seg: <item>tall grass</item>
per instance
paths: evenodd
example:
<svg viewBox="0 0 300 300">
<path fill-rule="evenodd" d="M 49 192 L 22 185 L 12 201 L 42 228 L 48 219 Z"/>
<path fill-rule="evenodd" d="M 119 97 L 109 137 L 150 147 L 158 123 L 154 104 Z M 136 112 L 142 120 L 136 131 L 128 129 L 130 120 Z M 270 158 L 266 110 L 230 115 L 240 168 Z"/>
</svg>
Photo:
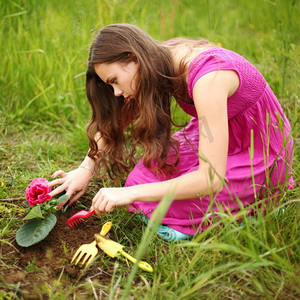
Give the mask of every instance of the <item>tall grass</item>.
<svg viewBox="0 0 300 300">
<path fill-rule="evenodd" d="M 234 216 L 219 212 L 209 229 L 199 234 L 191 241 L 174 244 L 155 239 L 148 248 L 148 259 L 156 266 L 153 274 L 132 274 L 130 278 L 140 278 L 134 283 L 128 283 L 129 272 L 116 265 L 111 283 L 106 289 L 109 299 L 120 298 L 120 291 L 130 288 L 130 295 L 137 299 L 202 299 L 251 299 L 255 298 L 296 299 L 300 296 L 299 284 L 299 122 L 300 68 L 299 25 L 300 6 L 299 1 L 261 0 L 244 1 L 232 0 L 216 1 L 174 0 L 170 1 L 114 0 L 51 0 L 17 0 L 0 2 L 0 173 L 0 196 L 2 216 L 11 215 L 1 220 L 0 242 L 10 243 L 18 223 L 19 208 L 10 203 L 8 199 L 21 198 L 29 181 L 36 176 L 48 177 L 51 172 L 59 168 L 70 170 L 80 162 L 88 148 L 84 127 L 91 113 L 85 95 L 85 73 L 90 44 L 99 28 L 110 23 L 125 22 L 138 25 L 158 40 L 166 40 L 176 36 L 203 37 L 241 54 L 253 63 L 262 73 L 279 99 L 292 125 L 295 142 L 293 175 L 298 186 L 292 190 L 281 190 L 277 208 L 268 206 L 264 213 L 257 209 L 255 219 L 247 216 L 244 210 Z M 130 231 L 123 222 L 136 224 L 136 220 L 125 211 L 112 215 L 121 237 L 138 246 L 145 227 Z M 93 278 L 84 286 L 68 286 L 68 293 L 76 295 L 78 287 L 98 293 L 103 287 Z M 176 110 L 176 120 L 184 121 L 184 114 Z M 61 289 L 61 298 L 67 290 Z M 144 243 L 140 244 L 142 254 Z M 240 225 L 241 217 L 244 225 Z"/>
</svg>

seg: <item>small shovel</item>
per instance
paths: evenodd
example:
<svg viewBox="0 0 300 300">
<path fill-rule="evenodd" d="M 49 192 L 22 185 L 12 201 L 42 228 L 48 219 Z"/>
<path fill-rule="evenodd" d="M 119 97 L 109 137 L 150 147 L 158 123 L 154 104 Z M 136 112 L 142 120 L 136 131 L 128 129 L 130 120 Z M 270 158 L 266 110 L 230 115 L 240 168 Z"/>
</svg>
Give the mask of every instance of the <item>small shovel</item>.
<svg viewBox="0 0 300 300">
<path fill-rule="evenodd" d="M 131 256 L 122 249 L 126 246 L 124 246 L 112 240 L 106 238 L 98 234 L 95 234 L 95 238 L 97 242 L 98 247 L 103 250 L 106 254 L 113 258 L 121 254 L 129 260 L 135 264 L 137 260 L 133 257 Z M 143 270 L 149 272 L 153 272 L 153 269 L 147 262 L 141 261 L 138 262 L 138 267 L 139 267 Z"/>
</svg>

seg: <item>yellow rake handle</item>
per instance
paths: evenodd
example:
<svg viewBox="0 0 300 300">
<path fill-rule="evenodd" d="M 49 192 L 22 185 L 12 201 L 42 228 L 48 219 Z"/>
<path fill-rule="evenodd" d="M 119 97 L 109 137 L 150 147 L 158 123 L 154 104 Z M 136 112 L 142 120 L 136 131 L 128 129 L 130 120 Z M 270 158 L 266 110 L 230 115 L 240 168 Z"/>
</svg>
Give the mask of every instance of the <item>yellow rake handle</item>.
<svg viewBox="0 0 300 300">
<path fill-rule="evenodd" d="M 147 262 L 143 261 L 139 261 L 138 266 L 139 267 L 143 270 L 149 272 L 153 272 L 153 269 Z M 124 251 L 123 250 L 119 250 L 120 255 L 121 254 L 133 263 L 136 263 L 137 260 L 133 257 Z"/>
<path fill-rule="evenodd" d="M 102 226 L 102 228 L 100 234 L 100 235 L 104 236 L 108 233 L 112 226 L 112 222 L 108 222 L 106 223 Z"/>
</svg>

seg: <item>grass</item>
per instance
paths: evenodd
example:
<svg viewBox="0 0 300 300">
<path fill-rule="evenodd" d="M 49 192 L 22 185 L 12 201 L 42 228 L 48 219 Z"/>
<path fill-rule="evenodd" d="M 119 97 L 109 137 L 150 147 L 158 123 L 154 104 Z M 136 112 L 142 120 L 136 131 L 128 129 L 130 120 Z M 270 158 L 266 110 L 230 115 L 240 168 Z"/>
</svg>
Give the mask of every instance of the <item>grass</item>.
<svg viewBox="0 0 300 300">
<path fill-rule="evenodd" d="M 49 177 L 52 172 L 58 169 L 70 170 L 79 164 L 86 152 L 88 146 L 84 128 L 90 114 L 90 109 L 86 100 L 84 76 L 90 43 L 98 28 L 109 23 L 124 22 L 138 25 L 159 40 L 166 40 L 175 36 L 204 37 L 239 53 L 251 61 L 262 73 L 279 99 L 291 123 L 295 142 L 293 175 L 298 186 L 293 190 L 280 192 L 279 207 L 285 208 L 285 212 L 278 214 L 278 210 L 267 206 L 265 213 L 257 210 L 257 217 L 253 220 L 245 216 L 245 210 L 240 213 L 245 225 L 240 227 L 236 216 L 221 214 L 211 227 L 189 242 L 170 244 L 156 238 L 141 238 L 147 228 L 138 226 L 129 213 L 123 211 L 110 215 L 117 226 L 116 235 L 135 247 L 148 245 L 148 259 L 156 267 L 153 274 L 136 274 L 116 263 L 109 283 L 98 282 L 96 278 L 90 278 L 83 284 L 71 284 L 63 289 L 58 283 L 40 287 L 39 293 L 57 300 L 90 292 L 95 299 L 101 295 L 109 299 L 118 299 L 127 294 L 136 299 L 221 299 L 271 299 L 296 299 L 300 297 L 299 266 L 299 101 L 300 54 L 299 23 L 300 6 L 299 1 L 262 0 L 242 1 L 233 0 L 215 1 L 174 0 L 170 1 L 73 0 L 59 1 L 32 0 L 28 1 L 12 0 L 0 2 L 0 53 L 1 57 L 0 80 L 0 198 L 1 217 L 0 224 L 0 242 L 12 245 L 15 233 L 21 221 L 22 209 L 11 200 L 24 199 L 24 190 L 33 177 Z M 19 295 L 17 287 L 5 286 L 5 291 L 0 296 Z M 1 256 L 1 268 L 7 268 L 10 264 Z M 176 110 L 176 118 L 183 121 L 184 115 Z M 28 262 L 28 273 L 34 266 L 34 262 Z M 130 226 L 123 226 L 125 218 Z M 95 182 L 92 189 L 97 189 Z M 111 263 L 103 260 L 106 265 Z"/>
</svg>

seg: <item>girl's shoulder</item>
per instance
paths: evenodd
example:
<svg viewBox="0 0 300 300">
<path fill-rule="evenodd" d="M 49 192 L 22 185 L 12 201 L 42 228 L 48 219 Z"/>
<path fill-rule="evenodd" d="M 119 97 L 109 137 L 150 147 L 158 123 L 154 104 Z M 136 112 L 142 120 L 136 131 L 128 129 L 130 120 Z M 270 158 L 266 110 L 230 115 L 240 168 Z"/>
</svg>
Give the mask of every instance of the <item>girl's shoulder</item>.
<svg viewBox="0 0 300 300">
<path fill-rule="evenodd" d="M 192 96 L 192 91 L 195 84 L 200 78 L 208 73 L 221 70 L 224 71 L 228 70 L 233 71 L 238 75 L 240 84 L 239 87 L 238 92 L 242 94 L 248 94 L 248 91 L 253 90 L 260 94 L 262 89 L 263 90 L 266 84 L 265 80 L 262 75 L 256 67 L 245 58 L 237 53 L 233 51 L 220 47 L 213 47 L 206 50 L 192 58 L 189 64 L 188 69 L 187 81 L 188 93 L 191 98 Z"/>
</svg>

